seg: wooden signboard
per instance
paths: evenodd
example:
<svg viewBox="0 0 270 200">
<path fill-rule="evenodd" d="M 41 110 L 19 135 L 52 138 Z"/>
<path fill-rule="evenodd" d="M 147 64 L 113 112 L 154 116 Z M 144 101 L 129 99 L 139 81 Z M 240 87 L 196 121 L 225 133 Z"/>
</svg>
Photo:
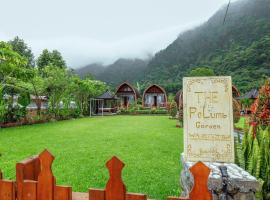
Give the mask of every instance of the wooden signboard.
<svg viewBox="0 0 270 200">
<path fill-rule="evenodd" d="M 231 77 L 188 77 L 183 79 L 183 95 L 184 117 L 184 153 L 186 161 L 199 161 L 222 162 L 234 162 L 234 148 L 233 125 L 232 89 Z"/>
</svg>

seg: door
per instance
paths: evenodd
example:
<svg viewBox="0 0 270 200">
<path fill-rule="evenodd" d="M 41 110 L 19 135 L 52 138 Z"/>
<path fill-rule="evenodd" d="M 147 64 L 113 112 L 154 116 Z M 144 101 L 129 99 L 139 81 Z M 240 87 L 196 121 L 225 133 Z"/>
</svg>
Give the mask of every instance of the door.
<svg viewBox="0 0 270 200">
<path fill-rule="evenodd" d="M 152 106 L 157 107 L 157 96 L 154 96 L 154 105 Z"/>
<path fill-rule="evenodd" d="M 128 105 L 128 97 L 126 96 L 124 96 L 124 107 L 127 107 Z"/>
</svg>

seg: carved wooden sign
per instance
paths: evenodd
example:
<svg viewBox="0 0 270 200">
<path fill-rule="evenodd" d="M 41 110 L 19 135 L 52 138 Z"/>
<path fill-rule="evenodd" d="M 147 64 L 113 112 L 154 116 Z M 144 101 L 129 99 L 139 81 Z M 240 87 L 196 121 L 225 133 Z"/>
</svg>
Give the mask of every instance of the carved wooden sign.
<svg viewBox="0 0 270 200">
<path fill-rule="evenodd" d="M 186 161 L 199 161 L 222 162 L 234 162 L 234 148 L 233 125 L 232 91 L 231 77 L 187 77 L 183 79 L 183 94 L 184 116 L 184 153 Z"/>
</svg>

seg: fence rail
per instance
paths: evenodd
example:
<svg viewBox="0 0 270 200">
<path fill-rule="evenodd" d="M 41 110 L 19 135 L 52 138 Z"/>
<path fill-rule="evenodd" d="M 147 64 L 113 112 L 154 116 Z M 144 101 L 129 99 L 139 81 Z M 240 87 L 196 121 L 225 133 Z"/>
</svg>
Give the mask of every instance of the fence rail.
<svg viewBox="0 0 270 200">
<path fill-rule="evenodd" d="M 147 200 L 146 194 L 128 193 L 126 187 L 122 179 L 122 171 L 125 165 L 121 160 L 114 156 L 105 164 L 109 172 L 109 178 L 105 189 L 100 189 L 90 188 L 88 193 L 84 193 L 72 192 L 72 188 L 69 186 L 62 186 L 56 185 L 56 179 L 53 174 L 52 169 L 52 164 L 55 158 L 48 150 L 44 150 L 39 156 L 34 156 L 16 164 L 16 181 L 4 180 L 0 170 L 0 200 Z M 194 186 L 192 191 L 188 197 L 168 197 L 167 200 L 206 200 L 211 199 L 211 194 L 208 190 L 207 186 L 207 182 L 210 171 L 210 169 L 201 162 L 196 163 L 190 170 L 194 177 Z"/>
</svg>

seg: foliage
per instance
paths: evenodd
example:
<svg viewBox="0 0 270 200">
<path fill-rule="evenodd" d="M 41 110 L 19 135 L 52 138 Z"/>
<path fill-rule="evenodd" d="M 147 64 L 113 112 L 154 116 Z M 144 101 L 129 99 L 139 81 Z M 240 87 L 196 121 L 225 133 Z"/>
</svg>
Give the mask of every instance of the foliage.
<svg viewBox="0 0 270 200">
<path fill-rule="evenodd" d="M 3 89 L 0 84 L 0 123 L 3 122 L 4 122 L 4 116 L 6 115 L 7 109 L 7 105 L 4 100 L 3 97 Z"/>
<path fill-rule="evenodd" d="M 17 52 L 13 51 L 11 45 L 8 44 L 4 42 L 0 42 L 0 78 L 1 84 L 5 85 L 8 80 L 11 79 L 17 78 L 18 79 L 27 79 L 28 77 L 28 71 L 26 67 L 27 65 L 27 61 L 24 57 L 20 56 Z"/>
<path fill-rule="evenodd" d="M 130 104 L 128 108 L 121 108 L 120 110 L 120 114 L 137 115 L 142 114 L 142 115 L 146 114 L 144 115 L 152 114 L 163 115 L 167 115 L 168 113 L 167 109 L 161 108 L 151 108 L 153 109 L 142 107 L 140 104 L 136 103 L 132 103 L 134 104 Z"/>
<path fill-rule="evenodd" d="M 26 45 L 22 39 L 17 37 L 8 43 L 4 42 L 0 42 L 0 80 L 1 84 L 0 97 L 0 122 L 15 122 L 20 121 L 26 116 L 27 112 L 26 108 L 30 101 L 30 95 L 32 96 L 36 104 L 38 116 L 35 118 L 43 120 L 43 116 L 41 108 L 42 98 L 47 97 L 49 100 L 49 109 L 51 117 L 58 119 L 67 119 L 71 117 L 78 117 L 82 114 L 86 115 L 89 114 L 89 99 L 99 95 L 105 91 L 107 87 L 104 83 L 93 79 L 93 77 L 82 80 L 70 70 L 66 68 L 66 65 L 59 51 L 54 50 L 51 52 L 45 49 L 38 59 L 38 67 L 28 67 L 33 64 L 32 60 L 33 60 L 31 49 Z M 3 94 L 9 97 L 7 101 L 3 101 Z M 15 95 L 19 97 L 17 104 L 14 100 Z M 28 119 L 32 122 L 33 117 L 28 117 L 24 119 Z"/>
<path fill-rule="evenodd" d="M 5 113 L 2 117 L 1 121 L 11 121 L 13 122 L 22 118 L 25 114 L 25 110 L 23 109 L 14 102 L 14 98 L 15 94 L 20 92 L 22 93 L 26 92 L 27 88 L 25 88 L 25 83 L 27 80 L 32 78 L 32 73 L 31 69 L 27 65 L 27 59 L 21 56 L 16 52 L 12 50 L 12 46 L 9 44 L 4 42 L 0 42 L 0 75 L 1 93 L 6 95 L 10 97 L 6 103 L 6 105 L 3 104 L 3 99 L 1 100 L 2 114 Z"/>
<path fill-rule="evenodd" d="M 118 60 L 111 64 L 107 66 L 103 66 L 102 64 L 91 64 L 77 70 L 76 69 L 76 73 L 83 77 L 90 73 L 91 74 L 96 78 L 109 84 L 115 87 L 119 85 L 121 83 L 128 80 L 130 82 L 134 83 L 138 82 L 143 79 L 144 75 L 145 68 L 147 67 L 148 61 L 149 60 L 133 59 L 118 59 Z"/>
<path fill-rule="evenodd" d="M 263 127 L 250 126 L 249 130 L 245 132 L 243 139 L 242 144 L 238 142 L 236 144 L 236 163 L 253 175 L 257 178 L 263 180 L 262 189 L 262 194 L 264 197 L 264 199 L 269 199 L 270 183 L 270 125 L 265 129 L 261 128 Z M 254 135 L 254 131 L 256 131 L 256 135 Z"/>
<path fill-rule="evenodd" d="M 169 93 L 176 93 L 182 86 L 182 78 L 189 75 L 190 71 L 199 66 L 208 66 L 213 70 L 216 75 L 231 75 L 233 82 L 242 93 L 261 86 L 266 77 L 270 75 L 270 44 L 269 40 L 270 36 L 270 7 L 269 0 L 246 0 L 232 3 L 228 13 L 226 23 L 223 25 L 224 15 L 226 8 L 222 8 L 216 13 L 205 23 L 193 29 L 180 34 L 178 38 L 166 48 L 155 54 L 152 59 L 144 61 L 145 63 L 126 61 L 123 58 L 108 66 L 96 64 L 92 64 L 75 71 L 82 76 L 87 73 L 92 73 L 95 77 L 108 83 L 115 87 L 120 83 L 126 80 L 134 84 L 139 81 L 141 86 L 145 86 L 151 83 L 161 84 Z"/>
<path fill-rule="evenodd" d="M 12 40 L 11 39 L 8 43 L 13 47 L 11 48 L 21 56 L 27 59 L 27 66 L 28 66 L 35 67 L 34 56 L 31 50 L 28 46 L 24 41 L 25 40 L 21 39 L 17 36 Z"/>
<path fill-rule="evenodd" d="M 209 68 L 205 67 L 199 67 L 194 69 L 193 69 L 189 72 L 188 76 L 193 77 L 208 76 L 214 76 L 215 74 L 213 70 Z"/>
<path fill-rule="evenodd" d="M 267 79 L 265 83 L 260 90 L 259 96 L 256 100 L 252 106 L 253 117 L 253 121 L 258 123 L 264 126 L 269 126 L 270 124 L 270 78 L 268 79 Z"/>
<path fill-rule="evenodd" d="M 66 68 L 66 64 L 60 52 L 56 50 L 53 50 L 51 53 L 48 49 L 44 49 L 40 56 L 38 57 L 37 62 L 37 67 L 40 69 L 42 69 L 48 66 L 54 66 L 60 68 Z"/>
<path fill-rule="evenodd" d="M 245 126 L 245 125 L 247 122 L 246 123 L 246 118 L 244 117 L 240 117 L 240 120 L 239 118 L 238 122 L 235 123 L 235 128 L 244 130 Z"/>
<path fill-rule="evenodd" d="M 240 101 L 242 105 L 243 105 L 247 108 L 249 108 L 252 104 L 254 101 L 255 100 L 249 99 L 241 99 Z"/>
<path fill-rule="evenodd" d="M 240 166 L 245 169 L 257 178 L 262 180 L 262 195 L 264 199 L 270 199 L 270 137 L 270 126 L 269 121 L 270 115 L 269 111 L 270 101 L 269 102 L 270 94 L 270 79 L 268 79 L 265 84 L 260 90 L 259 98 L 254 102 L 252 111 L 253 113 L 251 119 L 252 120 L 250 128 L 246 131 L 241 145 L 239 142 L 236 145 L 236 155 L 237 161 Z"/>
<path fill-rule="evenodd" d="M 68 92 L 68 88 L 70 81 L 70 77 L 67 72 L 66 69 L 59 68 L 54 66 L 48 66 L 44 68 L 43 73 L 45 82 L 46 92 L 47 96 L 49 96 L 49 107 L 51 112 L 54 116 L 56 118 L 60 117 L 60 111 L 61 107 L 60 103 L 65 96 L 69 94 Z"/>
<path fill-rule="evenodd" d="M 163 85 L 167 92 L 171 92 L 176 93 L 182 86 L 182 77 L 187 76 L 191 70 L 198 66 L 209 66 L 218 75 L 231 75 L 235 84 L 240 90 L 243 93 L 262 84 L 266 76 L 270 74 L 269 69 L 269 45 L 270 25 L 270 16 L 269 12 L 270 8 L 269 0 L 246 0 L 237 2 L 231 4 L 225 25 L 223 24 L 224 14 L 227 8 L 222 8 L 216 13 L 204 24 L 193 29 L 180 34 L 178 38 L 166 48 L 155 54 L 155 56 L 142 68 L 136 66 L 129 64 L 125 65 L 118 62 L 105 67 L 100 65 L 95 64 L 89 65 L 77 71 L 81 75 L 90 72 L 100 79 L 114 86 L 125 80 L 127 80 L 132 83 L 140 82 L 141 86 L 150 83 L 155 83 Z"/>
<path fill-rule="evenodd" d="M 174 100 L 172 101 L 167 103 L 167 109 L 169 114 L 171 118 L 175 118 L 177 114 L 177 105 L 175 101 Z"/>
<path fill-rule="evenodd" d="M 71 90 L 74 95 L 75 100 L 80 111 L 83 115 L 89 115 L 89 99 L 100 95 L 106 91 L 107 87 L 103 82 L 95 80 L 88 79 L 84 79 L 82 80 L 78 77 L 75 76 L 71 79 L 73 79 L 71 87 Z"/>
<path fill-rule="evenodd" d="M 91 182 L 91 187 L 100 188 L 104 188 L 108 177 L 108 173 L 104 163 L 114 155 L 117 155 L 126 165 L 124 169 L 123 179 L 128 186 L 128 190 L 147 194 L 150 199 L 155 199 L 159 200 L 164 199 L 168 196 L 180 196 L 179 175 L 181 168 L 179 161 L 179 155 L 183 150 L 183 135 L 181 130 L 175 128 L 175 121 L 168 120 L 167 116 L 115 116 L 113 117 L 85 118 L 65 121 L 4 129 L 1 130 L 0 139 L 0 144 L 2 156 L 0 160 L 0 166 L 6 178 L 11 179 L 15 178 L 15 171 L 14 167 L 17 162 L 32 155 L 36 155 L 46 146 L 56 157 L 53 167 L 53 171 L 57 179 L 58 185 L 71 185 L 74 191 L 86 192 Z"/>
</svg>

